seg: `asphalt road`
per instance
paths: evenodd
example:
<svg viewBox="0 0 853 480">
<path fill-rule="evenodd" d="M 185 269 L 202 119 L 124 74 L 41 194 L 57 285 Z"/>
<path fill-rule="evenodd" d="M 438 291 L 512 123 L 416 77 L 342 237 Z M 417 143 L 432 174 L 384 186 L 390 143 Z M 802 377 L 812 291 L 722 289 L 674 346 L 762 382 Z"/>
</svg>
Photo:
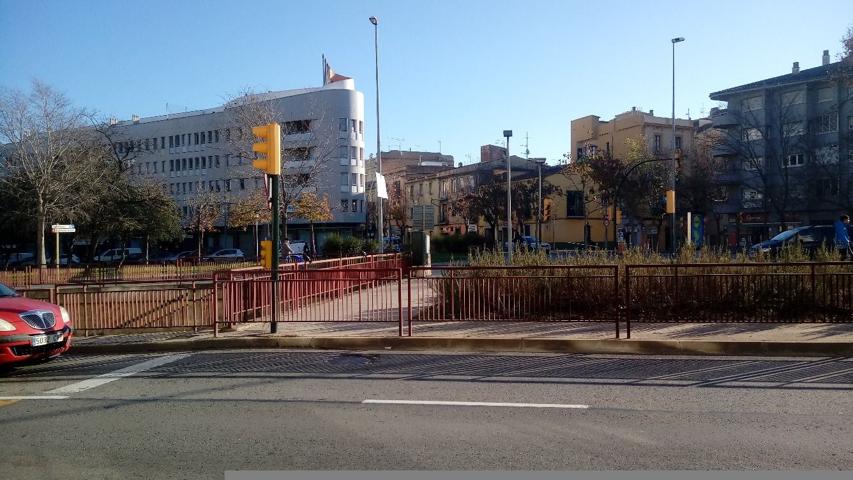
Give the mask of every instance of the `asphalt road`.
<svg viewBox="0 0 853 480">
<path fill-rule="evenodd" d="M 511 355 L 369 352 L 361 355 L 337 352 L 246 350 L 187 354 L 86 356 L 72 355 L 44 364 L 24 367 L 0 375 L 0 443 L 3 447 L 2 478 L 222 478 L 225 470 L 434 470 L 785 469 L 853 470 L 853 358 L 700 358 L 569 355 Z"/>
</svg>

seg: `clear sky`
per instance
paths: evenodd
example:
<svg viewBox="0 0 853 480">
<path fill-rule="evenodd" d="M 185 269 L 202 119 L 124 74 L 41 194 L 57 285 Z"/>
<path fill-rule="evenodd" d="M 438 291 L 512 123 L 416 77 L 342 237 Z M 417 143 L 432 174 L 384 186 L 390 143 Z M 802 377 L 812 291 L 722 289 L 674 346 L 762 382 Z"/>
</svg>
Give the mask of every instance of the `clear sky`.
<svg viewBox="0 0 853 480">
<path fill-rule="evenodd" d="M 829 49 L 833 59 L 840 50 L 840 39 L 853 20 L 851 0 L 736 0 L 690 1 L 457 0 L 413 1 L 328 0 L 320 2 L 272 1 L 84 1 L 0 0 L 0 87 L 26 88 L 31 78 L 38 78 L 66 93 L 78 105 L 123 119 L 173 112 L 211 107 L 243 89 L 274 90 L 319 86 L 322 80 L 321 54 L 325 54 L 336 72 L 355 78 L 357 88 L 364 92 L 367 138 L 375 138 L 373 28 L 367 17 L 379 16 L 383 149 L 441 150 L 466 163 L 478 158 L 480 145 L 499 141 L 503 129 L 514 129 L 511 151 L 518 153 L 528 132 L 530 156 L 545 156 L 552 163 L 570 149 L 570 119 L 592 114 L 607 118 L 636 106 L 669 117 L 671 110 L 671 37 L 684 36 L 687 41 L 677 46 L 677 115 L 698 118 L 717 105 L 707 97 L 710 92 L 789 72 L 794 60 L 804 68 L 820 65 L 822 49 Z"/>
</svg>

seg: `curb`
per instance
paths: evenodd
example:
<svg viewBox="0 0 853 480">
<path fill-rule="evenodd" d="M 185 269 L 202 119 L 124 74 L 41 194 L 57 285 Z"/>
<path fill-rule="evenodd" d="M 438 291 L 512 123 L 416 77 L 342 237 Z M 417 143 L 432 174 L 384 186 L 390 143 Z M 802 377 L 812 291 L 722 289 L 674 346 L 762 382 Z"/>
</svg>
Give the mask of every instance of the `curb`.
<svg viewBox="0 0 853 480">
<path fill-rule="evenodd" d="M 558 353 L 655 355 L 770 356 L 853 356 L 853 342 L 766 342 L 750 341 L 736 342 L 714 341 L 584 339 L 506 338 L 393 337 L 266 337 L 215 338 L 198 340 L 180 340 L 142 343 L 76 344 L 70 350 L 76 353 L 110 354 L 264 348 L 342 350 L 390 350 L 413 351 Z"/>
</svg>

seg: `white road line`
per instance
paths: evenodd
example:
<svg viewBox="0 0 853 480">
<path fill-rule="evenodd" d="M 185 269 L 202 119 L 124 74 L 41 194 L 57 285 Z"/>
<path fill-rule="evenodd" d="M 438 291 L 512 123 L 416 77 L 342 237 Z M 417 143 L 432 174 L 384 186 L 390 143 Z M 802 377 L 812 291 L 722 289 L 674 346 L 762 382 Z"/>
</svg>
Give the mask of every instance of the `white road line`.
<svg viewBox="0 0 853 480">
<path fill-rule="evenodd" d="M 365 399 L 361 404 L 387 404 L 410 405 L 426 405 L 449 406 L 495 407 L 532 408 L 580 409 L 586 409 L 590 406 L 579 404 L 548 404 L 526 403 L 483 402 L 440 401 L 399 400 Z"/>
<path fill-rule="evenodd" d="M 178 354 L 159 357 L 89 379 L 45 392 L 47 394 L 72 394 L 77 393 L 97 387 L 114 381 L 126 377 L 186 358 L 192 354 Z"/>
<path fill-rule="evenodd" d="M 34 395 L 32 396 L 0 396 L 0 401 L 5 400 L 61 400 L 69 398 L 68 396 L 60 395 L 55 395 L 51 396 L 47 395 Z"/>
</svg>

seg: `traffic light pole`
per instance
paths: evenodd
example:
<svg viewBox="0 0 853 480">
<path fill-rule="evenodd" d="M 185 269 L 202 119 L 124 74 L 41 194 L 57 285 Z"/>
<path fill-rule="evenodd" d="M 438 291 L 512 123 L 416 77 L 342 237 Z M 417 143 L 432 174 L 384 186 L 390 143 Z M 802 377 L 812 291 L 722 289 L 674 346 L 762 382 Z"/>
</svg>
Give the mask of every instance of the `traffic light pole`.
<svg viewBox="0 0 853 480">
<path fill-rule="evenodd" d="M 279 262 L 280 240 L 280 235 L 279 190 L 279 175 L 270 175 L 271 189 L 272 238 L 271 267 L 271 314 L 270 333 L 277 333 L 278 308 L 278 276 Z"/>
</svg>

